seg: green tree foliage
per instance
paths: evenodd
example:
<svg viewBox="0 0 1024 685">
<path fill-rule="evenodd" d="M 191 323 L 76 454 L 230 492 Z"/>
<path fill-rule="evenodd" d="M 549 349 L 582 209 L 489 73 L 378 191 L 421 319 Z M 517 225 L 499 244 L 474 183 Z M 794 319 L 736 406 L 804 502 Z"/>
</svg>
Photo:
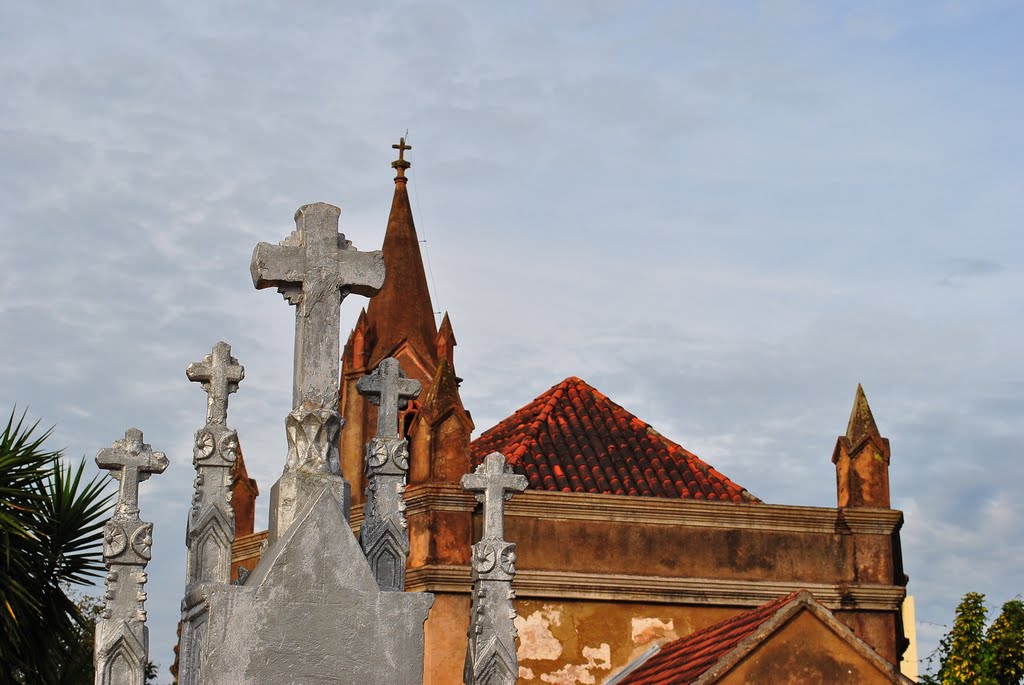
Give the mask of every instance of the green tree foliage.
<svg viewBox="0 0 1024 685">
<path fill-rule="evenodd" d="M 1021 685 L 1024 681 L 1024 601 L 1018 598 L 1005 603 L 1000 614 L 986 630 L 988 614 L 983 593 L 968 592 L 957 608 L 953 627 L 942 639 L 934 655 L 928 659 L 930 664 L 935 657 L 939 659 L 939 668 L 935 673 L 922 676 L 921 681 L 927 685 Z"/>
<path fill-rule="evenodd" d="M 0 685 L 92 683 L 91 636 L 95 618 L 67 595 L 70 585 L 87 585 L 104 570 L 99 553 L 104 520 L 110 515 L 112 493 L 107 492 L 105 475 L 83 481 L 84 459 L 76 466 L 62 464 L 61 453 L 44 448 L 50 431 L 38 432 L 38 422 L 27 426 L 24 415 L 16 421 L 13 411 L 0 435 Z M 89 639 L 88 657 L 81 644 Z"/>
</svg>

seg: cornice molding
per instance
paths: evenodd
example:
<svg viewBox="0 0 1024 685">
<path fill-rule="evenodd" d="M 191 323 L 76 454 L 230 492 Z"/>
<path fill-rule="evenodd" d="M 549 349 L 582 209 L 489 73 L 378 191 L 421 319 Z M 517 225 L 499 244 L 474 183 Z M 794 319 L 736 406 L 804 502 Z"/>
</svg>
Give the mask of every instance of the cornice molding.
<svg viewBox="0 0 1024 685">
<path fill-rule="evenodd" d="M 900 530 L 904 516 L 900 510 L 868 508 L 832 508 L 753 503 L 738 503 L 596 494 L 527 491 L 518 495 L 506 504 L 506 516 L 510 518 L 604 521 L 634 524 L 823 533 L 852 533 L 890 535 Z M 454 484 L 439 483 L 409 486 L 405 496 L 408 517 L 430 511 L 474 511 L 476 504 L 473 497 Z M 356 510 L 354 506 L 352 520 L 356 520 Z"/>
<path fill-rule="evenodd" d="M 900 586 L 878 585 L 839 585 L 793 581 L 761 581 L 604 574 L 571 573 L 518 569 L 513 583 L 516 595 L 521 598 L 572 599 L 703 605 L 708 606 L 758 606 L 786 594 L 803 589 L 812 593 L 816 600 L 831 610 L 899 611 L 906 591 Z M 431 565 L 407 570 L 406 590 L 460 594 L 468 594 L 472 588 L 470 566 Z"/>
</svg>

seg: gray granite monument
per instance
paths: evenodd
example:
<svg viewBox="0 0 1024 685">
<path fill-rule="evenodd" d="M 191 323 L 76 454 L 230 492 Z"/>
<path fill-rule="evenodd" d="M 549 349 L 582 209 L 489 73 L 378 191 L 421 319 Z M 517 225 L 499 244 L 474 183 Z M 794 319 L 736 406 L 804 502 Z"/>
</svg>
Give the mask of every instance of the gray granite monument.
<svg viewBox="0 0 1024 685">
<path fill-rule="evenodd" d="M 228 395 L 237 391 L 245 370 L 231 354 L 231 346 L 222 341 L 215 344 L 210 354 L 202 360 L 188 365 L 186 375 L 190 381 L 200 383 L 207 396 L 206 424 L 196 432 L 193 451 L 193 463 L 196 470 L 193 499 L 186 531 L 187 560 L 186 565 L 186 595 L 201 584 L 230 583 L 231 552 L 235 529 L 234 513 L 231 507 L 231 471 L 237 456 L 238 434 L 227 426 Z M 192 685 L 197 682 L 206 618 L 192 606 L 183 606 L 178 673 L 178 685 Z"/>
<path fill-rule="evenodd" d="M 389 357 L 382 360 L 376 369 L 358 380 L 356 385 L 357 391 L 378 407 L 377 422 L 377 435 L 366 444 L 365 465 L 368 481 L 364 511 L 364 518 L 360 531 L 360 542 L 381 591 L 404 591 L 409 541 L 403 496 L 408 468 L 409 453 L 407 440 L 400 437 L 398 428 L 399 410 L 405 408 L 409 400 L 417 398 L 421 391 L 421 382 L 406 377 L 397 360 Z"/>
<path fill-rule="evenodd" d="M 150 445 L 144 443 L 142 431 L 133 428 L 126 431 L 124 439 L 115 441 L 111 447 L 100 450 L 96 457 L 96 466 L 110 471 L 120 482 L 117 505 L 114 514 L 104 526 L 103 558 L 107 569 L 105 603 L 96 625 L 94 655 L 96 685 L 143 685 L 145 668 L 148 661 L 148 632 L 145 607 L 147 574 L 145 570 L 151 555 L 153 524 L 140 519 L 138 496 L 139 483 L 167 469 L 168 461 L 164 454 L 153 451 Z"/>
<path fill-rule="evenodd" d="M 484 529 L 481 540 L 472 547 L 472 577 L 473 583 L 468 646 L 464 670 L 464 684 L 469 685 L 514 685 L 519 676 L 516 650 L 512 582 L 515 574 L 516 544 L 504 541 L 504 502 L 528 486 L 526 476 L 513 473 L 502 454 L 495 452 L 488 455 L 473 473 L 464 475 L 461 482 L 463 489 L 474 493 L 483 506 Z"/>
<path fill-rule="evenodd" d="M 339 208 L 320 203 L 301 207 L 296 216 L 297 231 L 276 247 L 261 242 L 253 254 L 252 273 L 256 288 L 276 286 L 296 309 L 295 372 L 292 409 L 286 421 L 288 448 L 285 471 L 272 492 L 269 545 L 253 572 L 237 584 L 226 584 L 219 574 L 212 578 L 197 577 L 183 600 L 183 618 L 193 630 L 188 667 L 191 679 L 181 685 L 262 685 L 266 683 L 305 685 L 417 685 L 422 683 L 424 624 L 434 596 L 426 593 L 383 592 L 348 522 L 348 486 L 340 474 L 337 451 L 342 421 L 337 412 L 340 332 L 339 307 L 346 292 L 373 295 L 383 283 L 384 271 L 380 253 L 358 253 L 338 231 Z M 384 415 L 401 400 L 385 385 Z M 215 353 L 204 366 L 215 368 Z M 216 382 L 207 380 L 212 394 Z"/>
</svg>

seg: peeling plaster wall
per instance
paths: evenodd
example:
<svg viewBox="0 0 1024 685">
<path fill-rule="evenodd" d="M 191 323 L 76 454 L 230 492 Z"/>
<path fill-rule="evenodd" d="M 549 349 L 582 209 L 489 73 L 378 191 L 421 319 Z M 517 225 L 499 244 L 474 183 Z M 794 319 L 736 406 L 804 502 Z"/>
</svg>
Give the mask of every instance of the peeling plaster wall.
<svg viewBox="0 0 1024 685">
<path fill-rule="evenodd" d="M 598 685 L 649 648 L 653 644 L 661 644 L 734 615 L 735 610 L 704 607 L 685 607 L 660 604 L 617 603 L 590 601 L 547 602 L 532 600 L 518 600 L 516 604 L 517 614 L 516 625 L 519 635 L 520 683 L 549 683 L 553 685 Z"/>
</svg>

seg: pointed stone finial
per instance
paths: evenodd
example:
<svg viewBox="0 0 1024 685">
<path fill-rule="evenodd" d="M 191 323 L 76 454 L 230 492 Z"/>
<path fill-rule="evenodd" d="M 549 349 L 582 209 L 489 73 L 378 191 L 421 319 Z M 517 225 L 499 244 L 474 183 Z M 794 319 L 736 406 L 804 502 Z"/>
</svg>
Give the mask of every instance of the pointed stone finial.
<svg viewBox="0 0 1024 685">
<path fill-rule="evenodd" d="M 231 354 L 231 346 L 225 342 L 221 341 L 214 345 L 211 354 L 205 356 L 201 362 L 192 362 L 186 369 L 186 377 L 193 382 L 199 382 L 208 395 L 207 423 L 225 425 L 227 418 L 228 395 L 237 391 L 240 383 L 244 378 L 244 369 Z"/>
<path fill-rule="evenodd" d="M 96 458 L 97 466 L 110 471 L 121 482 L 116 512 L 104 525 L 103 559 L 107 569 L 104 607 L 96 624 L 94 648 L 95 683 L 105 685 L 123 684 L 142 685 L 148 657 L 148 629 L 145 625 L 146 619 L 144 586 L 147 580 L 145 569 L 151 557 L 153 524 L 139 519 L 138 486 L 151 475 L 162 473 L 169 464 L 166 456 L 145 444 L 141 430 L 133 428 L 126 431 L 124 439 L 115 441 L 111 447 L 100 450 Z"/>
<path fill-rule="evenodd" d="M 448 312 L 445 312 L 441 325 L 438 330 L 438 334 L 436 338 L 436 352 L 438 360 L 447 359 L 448 363 L 454 366 L 454 348 L 457 344 L 449 316 Z"/>
<path fill-rule="evenodd" d="M 832 460 L 836 467 L 837 485 L 838 507 L 865 507 L 888 508 L 890 504 L 889 477 L 890 442 L 880 434 L 862 386 L 858 385 L 846 433 L 838 438 L 833 453 Z"/>
<path fill-rule="evenodd" d="M 409 552 L 407 524 L 404 514 L 405 504 L 403 499 L 409 456 L 407 440 L 398 435 L 398 411 L 420 395 L 421 385 L 417 380 L 407 378 L 395 358 L 385 358 L 372 373 L 361 377 L 356 385 L 357 391 L 378 407 L 378 433 L 368 444 L 365 456 L 365 465 L 368 481 L 364 511 L 364 519 L 360 532 L 361 545 L 382 591 L 405 591 L 406 559 Z"/>
<path fill-rule="evenodd" d="M 870 436 L 881 440 L 881 435 L 876 424 L 862 386 L 858 384 L 854 402 L 847 428 L 846 437 L 852 447 L 857 445 Z"/>
<path fill-rule="evenodd" d="M 411 167 L 411 163 L 404 158 L 404 151 L 413 149 L 409 144 L 407 146 L 404 135 L 400 140 L 399 144 L 392 145 L 392 148 L 399 151 L 399 159 L 391 163 L 392 167 L 396 169 L 397 175 L 395 179 L 396 182 L 406 182 L 405 171 Z"/>
<path fill-rule="evenodd" d="M 518 663 L 515 644 L 516 635 L 512 583 L 515 574 L 516 544 L 504 541 L 504 503 L 515 493 L 524 491 L 528 483 L 526 477 L 512 472 L 503 455 L 496 452 L 487 456 L 474 473 L 463 475 L 462 489 L 475 493 L 478 501 L 483 503 L 484 530 L 481 541 L 473 545 L 472 566 L 473 585 L 468 645 L 464 671 L 464 684 L 469 685 L 514 685 L 518 678 Z"/>
</svg>

